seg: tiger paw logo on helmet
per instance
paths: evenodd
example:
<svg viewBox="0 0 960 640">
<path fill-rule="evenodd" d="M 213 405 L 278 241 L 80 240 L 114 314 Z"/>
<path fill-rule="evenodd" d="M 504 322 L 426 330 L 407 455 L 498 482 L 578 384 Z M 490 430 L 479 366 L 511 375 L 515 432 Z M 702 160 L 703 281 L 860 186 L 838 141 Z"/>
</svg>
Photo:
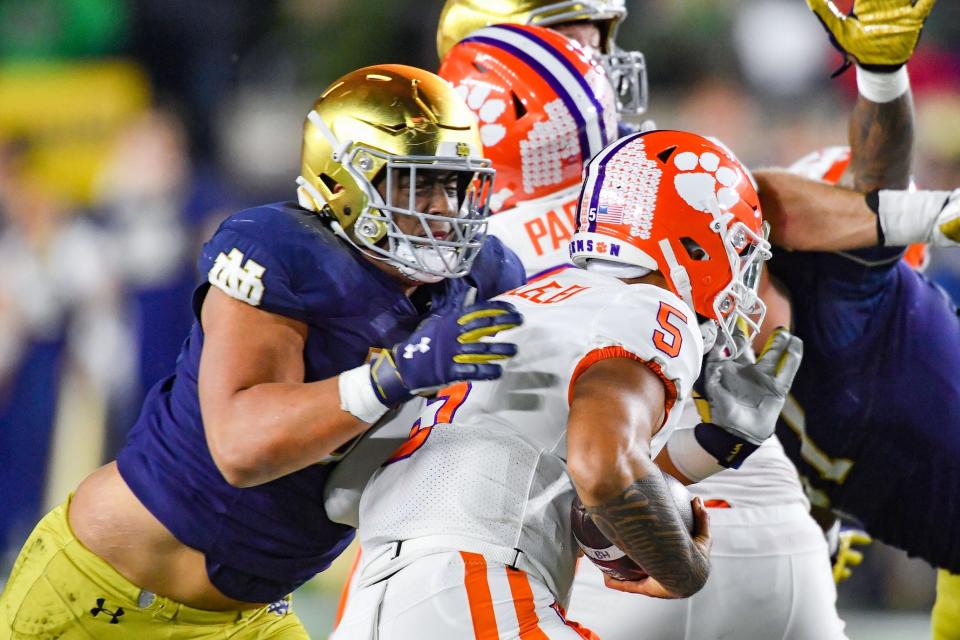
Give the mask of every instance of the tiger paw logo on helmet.
<svg viewBox="0 0 960 640">
<path fill-rule="evenodd" d="M 484 146 L 494 146 L 503 140 L 507 133 L 506 127 L 497 122 L 506 110 L 506 100 L 495 97 L 490 97 L 493 87 L 489 85 L 479 84 L 470 85 L 461 84 L 454 89 L 462 96 L 471 110 L 475 113 L 480 121 L 479 132 Z"/>
<path fill-rule="evenodd" d="M 735 169 L 725 166 L 720 166 L 720 157 L 716 154 L 708 151 L 700 154 L 688 151 L 677 154 L 672 162 L 680 172 L 674 178 L 674 185 L 678 194 L 691 208 L 710 214 L 709 204 L 715 197 L 721 209 L 728 209 L 740 201 L 740 195 L 735 186 L 741 178 Z"/>
<path fill-rule="evenodd" d="M 523 194 L 531 194 L 544 187 L 552 187 L 562 183 L 570 168 L 576 165 L 581 155 L 577 123 L 560 98 L 543 105 L 543 118 L 530 124 L 524 136 L 518 134 L 515 122 L 504 121 L 503 117 L 507 110 L 507 101 L 493 94 L 494 87 L 487 84 L 460 84 L 456 89 L 479 119 L 479 133 L 484 147 L 489 150 L 506 140 L 506 144 L 519 145 Z M 512 118 L 517 118 L 520 112 L 516 105 L 510 105 L 517 111 Z M 515 192 L 508 189 L 507 198 Z"/>
<path fill-rule="evenodd" d="M 553 196 L 567 189 L 579 189 L 584 165 L 617 136 L 616 99 L 604 69 L 575 42 L 556 32 L 541 27 L 504 24 L 478 29 L 454 46 L 442 62 L 439 74 L 453 85 L 477 118 L 485 155 L 497 169 L 497 192 L 491 196 L 491 210 L 511 209 L 522 203 Z"/>
</svg>

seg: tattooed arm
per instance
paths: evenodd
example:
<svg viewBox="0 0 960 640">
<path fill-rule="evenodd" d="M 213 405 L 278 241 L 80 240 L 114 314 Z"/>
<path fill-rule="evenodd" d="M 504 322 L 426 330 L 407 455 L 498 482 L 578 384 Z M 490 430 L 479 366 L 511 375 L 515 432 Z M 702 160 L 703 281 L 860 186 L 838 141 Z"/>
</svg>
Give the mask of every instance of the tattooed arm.
<svg viewBox="0 0 960 640">
<path fill-rule="evenodd" d="M 850 162 L 837 187 L 780 170 L 763 170 L 755 172 L 765 218 L 771 223 L 771 241 L 776 245 L 797 250 L 816 251 L 839 251 L 875 246 L 880 240 L 877 215 L 868 205 L 862 193 L 877 189 L 904 189 L 909 186 L 914 144 L 914 115 L 911 93 L 886 103 L 874 103 L 860 95 L 851 117 L 849 129 L 851 152 Z"/>
<path fill-rule="evenodd" d="M 660 597 L 688 597 L 702 588 L 709 574 L 709 535 L 704 508 L 696 502 L 697 537 L 693 539 L 687 532 L 660 472 L 650 458 L 650 440 L 664 420 L 665 388 L 660 379 L 643 364 L 631 360 L 615 358 L 599 362 L 588 369 L 576 382 L 568 422 L 568 468 L 578 494 L 597 525 L 606 536 L 646 570 L 651 577 L 620 589 Z"/>
<path fill-rule="evenodd" d="M 866 192 L 876 189 L 906 189 L 910 184 L 914 146 L 914 112 L 912 96 L 910 91 L 888 103 L 875 103 L 859 95 L 851 118 L 848 133 L 852 159 L 840 184 L 853 187 L 858 192 Z"/>
</svg>

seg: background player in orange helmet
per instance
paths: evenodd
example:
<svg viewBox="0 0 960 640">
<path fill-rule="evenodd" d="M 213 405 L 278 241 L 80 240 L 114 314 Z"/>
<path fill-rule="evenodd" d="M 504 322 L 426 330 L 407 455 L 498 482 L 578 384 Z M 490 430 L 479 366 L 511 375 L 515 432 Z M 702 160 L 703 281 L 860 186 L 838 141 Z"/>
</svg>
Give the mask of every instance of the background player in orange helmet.
<svg viewBox="0 0 960 640">
<path fill-rule="evenodd" d="M 478 30 L 456 46 L 442 63 L 438 74 L 452 83 L 478 117 L 481 140 L 495 167 L 500 167 L 492 199 L 489 232 L 502 238 L 520 256 L 530 279 L 569 261 L 566 248 L 574 228 L 574 212 L 582 184 L 583 170 L 589 160 L 618 136 L 615 99 L 604 70 L 594 58 L 560 34 L 544 28 L 497 25 Z"/>
<path fill-rule="evenodd" d="M 621 121 L 635 124 L 647 109 L 647 81 L 645 61 L 641 52 L 624 50 L 618 46 L 616 37 L 620 26 L 627 15 L 625 0 L 500 0 L 493 2 L 482 0 L 447 0 L 441 13 L 437 35 L 437 46 L 440 59 L 444 58 L 453 46 L 478 29 L 496 24 L 514 23 L 551 28 L 576 41 L 592 55 L 597 55 L 605 67 L 617 95 L 617 108 Z"/>
</svg>

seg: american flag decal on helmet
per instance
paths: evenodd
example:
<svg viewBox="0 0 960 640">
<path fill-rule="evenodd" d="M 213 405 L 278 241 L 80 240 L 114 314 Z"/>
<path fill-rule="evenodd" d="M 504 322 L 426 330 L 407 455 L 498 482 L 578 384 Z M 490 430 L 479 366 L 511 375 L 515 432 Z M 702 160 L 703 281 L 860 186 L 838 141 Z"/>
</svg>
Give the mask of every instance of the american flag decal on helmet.
<svg viewBox="0 0 960 640">
<path fill-rule="evenodd" d="M 623 221 L 624 207 L 622 204 L 600 204 L 597 209 L 596 218 L 596 223 L 621 224 Z"/>
</svg>

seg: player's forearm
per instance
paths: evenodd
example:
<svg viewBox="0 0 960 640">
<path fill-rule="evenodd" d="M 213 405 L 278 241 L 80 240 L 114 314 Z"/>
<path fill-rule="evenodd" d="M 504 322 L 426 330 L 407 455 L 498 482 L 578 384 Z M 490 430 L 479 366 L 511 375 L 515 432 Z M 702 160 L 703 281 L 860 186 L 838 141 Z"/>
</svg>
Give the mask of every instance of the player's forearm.
<svg viewBox="0 0 960 640">
<path fill-rule="evenodd" d="M 601 504 L 585 504 L 588 513 L 604 535 L 662 585 L 680 597 L 689 597 L 702 588 L 709 574 L 709 558 L 694 545 L 681 520 L 668 488 L 661 475 L 651 463 L 651 472 L 632 483 L 618 496 Z"/>
<path fill-rule="evenodd" d="M 307 384 L 287 383 L 264 383 L 236 392 L 215 416 L 204 416 L 207 439 L 215 462 L 227 481 L 236 486 L 256 486 L 317 463 L 370 426 L 340 408 L 337 377 Z"/>
<path fill-rule="evenodd" d="M 769 169 L 755 171 L 764 218 L 772 225 L 770 239 L 773 244 L 789 249 L 807 251 L 836 251 L 875 246 L 878 242 L 877 217 L 866 204 L 862 193 L 816 181 L 781 170 Z"/>
<path fill-rule="evenodd" d="M 912 168 L 914 141 L 914 113 L 912 95 L 908 91 L 900 97 L 884 103 L 878 103 L 859 96 L 851 117 L 849 129 L 849 141 L 851 148 L 850 170 L 853 178 L 853 186 L 856 191 L 865 192 L 876 189 L 903 189 L 909 186 Z"/>
</svg>

